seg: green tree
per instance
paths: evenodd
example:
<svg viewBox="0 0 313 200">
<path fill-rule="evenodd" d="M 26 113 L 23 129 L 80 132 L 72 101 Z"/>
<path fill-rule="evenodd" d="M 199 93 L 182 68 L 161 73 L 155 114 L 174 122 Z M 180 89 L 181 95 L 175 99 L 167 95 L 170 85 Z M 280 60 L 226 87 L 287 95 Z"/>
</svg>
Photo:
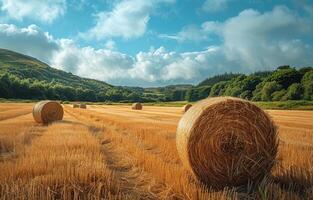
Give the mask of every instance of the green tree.
<svg viewBox="0 0 313 200">
<path fill-rule="evenodd" d="M 265 81 L 268 82 L 275 81 L 285 89 L 287 89 L 290 85 L 294 83 L 298 83 L 301 81 L 302 75 L 298 71 L 293 68 L 288 68 L 286 69 L 280 69 L 273 72 Z"/>
<path fill-rule="evenodd" d="M 306 72 L 301 81 L 301 82 L 303 86 L 304 90 L 304 95 L 303 93 L 304 99 L 309 100 L 313 100 L 313 70 Z"/>
<path fill-rule="evenodd" d="M 277 91 L 272 93 L 272 100 L 274 101 L 278 101 L 282 100 L 282 99 L 286 94 L 287 91 L 284 89 Z"/>
<path fill-rule="evenodd" d="M 273 82 L 266 82 L 263 87 L 261 91 L 261 100 L 264 101 L 271 101 L 272 99 L 272 95 L 273 93 L 282 89 L 282 86 L 275 81 L 271 81 Z"/>
<path fill-rule="evenodd" d="M 282 99 L 283 100 L 300 100 L 302 98 L 303 94 L 303 88 L 301 84 L 299 83 L 295 83 L 291 85 L 288 88 L 287 92 Z"/>
<path fill-rule="evenodd" d="M 198 100 L 207 98 L 209 95 L 211 90 L 211 86 L 201 86 L 203 87 L 199 87 L 197 88 L 198 92 Z"/>
<path fill-rule="evenodd" d="M 9 75 L 7 74 L 2 74 L 4 75 L 0 75 L 0 97 L 4 98 L 8 98 L 12 97 L 11 86 L 11 82 L 9 78 Z"/>
<path fill-rule="evenodd" d="M 288 69 L 292 68 L 288 65 L 281 65 L 283 66 L 280 66 L 276 69 L 280 70 Z"/>
<path fill-rule="evenodd" d="M 209 97 L 210 96 L 222 96 L 224 93 L 228 83 L 227 81 L 223 81 L 219 82 L 213 85 L 211 89 Z"/>
<path fill-rule="evenodd" d="M 185 100 L 189 102 L 196 101 L 198 99 L 198 95 L 196 90 L 194 89 L 189 89 L 186 94 Z"/>
<path fill-rule="evenodd" d="M 258 76 L 252 75 L 248 76 L 242 75 L 231 80 L 229 84 L 228 84 L 224 94 L 228 96 L 241 97 L 243 97 L 249 99 L 252 97 L 252 91 L 254 91 L 256 87 L 261 81 L 261 80 Z"/>
<path fill-rule="evenodd" d="M 239 97 L 243 99 L 245 99 L 250 100 L 252 97 L 252 92 L 249 90 L 245 90 L 247 91 L 242 92 Z"/>
</svg>

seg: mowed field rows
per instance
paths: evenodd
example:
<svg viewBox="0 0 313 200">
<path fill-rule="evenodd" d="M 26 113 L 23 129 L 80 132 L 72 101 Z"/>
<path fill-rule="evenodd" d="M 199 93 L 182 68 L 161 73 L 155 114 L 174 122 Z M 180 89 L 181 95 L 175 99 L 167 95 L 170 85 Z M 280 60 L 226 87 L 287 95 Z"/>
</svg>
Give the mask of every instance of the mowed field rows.
<svg viewBox="0 0 313 200">
<path fill-rule="evenodd" d="M 181 108 L 144 106 L 143 110 L 131 110 L 129 106 L 114 106 L 98 105 L 90 106 L 86 109 L 73 108 L 69 105 L 64 105 L 64 117 L 62 121 L 46 126 L 35 123 L 32 117 L 32 104 L 0 104 L 0 199 L 146 199 L 313 199 L 313 111 L 283 111 L 271 110 L 267 111 L 273 118 L 279 128 L 279 135 L 280 141 L 277 161 L 270 175 L 263 180 L 256 188 L 250 185 L 237 188 L 224 188 L 224 190 L 213 190 L 194 179 L 192 175 L 183 167 L 176 149 L 175 135 L 178 122 L 183 113 Z"/>
</svg>

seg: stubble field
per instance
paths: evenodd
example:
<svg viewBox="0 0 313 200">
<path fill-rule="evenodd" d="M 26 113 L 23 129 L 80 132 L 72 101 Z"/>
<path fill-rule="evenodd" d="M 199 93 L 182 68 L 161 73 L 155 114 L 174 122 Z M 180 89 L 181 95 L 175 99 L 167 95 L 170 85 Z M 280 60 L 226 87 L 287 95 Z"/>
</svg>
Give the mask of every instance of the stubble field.
<svg viewBox="0 0 313 200">
<path fill-rule="evenodd" d="M 68 105 L 64 105 L 64 117 L 62 121 L 45 126 L 35 123 L 32 117 L 32 104 L 2 103 L 0 107 L 0 199 L 168 199 L 313 199 L 313 111 L 285 111 L 271 110 L 267 111 L 273 118 L 279 128 L 279 135 L 280 141 L 277 161 L 270 175 L 263 180 L 256 188 L 249 185 L 237 188 L 225 188 L 219 191 L 211 189 L 194 179 L 189 172 L 184 169 L 177 153 L 175 138 L 177 124 L 183 113 L 181 108 L 175 107 L 166 107 L 146 106 L 141 110 L 131 110 L 129 106 L 114 106 L 96 105 L 90 106 L 86 109 L 74 109 Z"/>
</svg>

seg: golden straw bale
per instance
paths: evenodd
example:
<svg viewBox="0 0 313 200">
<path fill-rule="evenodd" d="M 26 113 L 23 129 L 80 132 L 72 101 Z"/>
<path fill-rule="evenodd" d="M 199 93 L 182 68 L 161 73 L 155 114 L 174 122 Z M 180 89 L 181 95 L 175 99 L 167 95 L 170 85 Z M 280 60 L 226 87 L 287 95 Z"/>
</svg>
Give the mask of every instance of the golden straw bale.
<svg viewBox="0 0 313 200">
<path fill-rule="evenodd" d="M 54 121 L 62 120 L 63 118 L 63 108 L 61 104 L 57 102 L 53 101 L 41 101 L 37 103 L 36 103 L 34 107 L 33 108 L 33 117 L 36 122 L 45 124 L 50 123 Z"/>
<path fill-rule="evenodd" d="M 73 108 L 79 108 L 81 106 L 78 104 L 73 104 L 73 106 L 72 104 Z"/>
<path fill-rule="evenodd" d="M 192 106 L 192 104 L 187 104 L 183 106 L 183 112 L 187 112 Z"/>
<path fill-rule="evenodd" d="M 278 143 L 276 126 L 268 115 L 261 109 L 255 105 L 247 101 L 236 98 L 228 97 L 218 97 L 203 100 L 197 103 L 187 112 L 182 117 L 178 125 L 176 142 L 178 151 L 181 159 L 186 167 L 190 170 L 197 179 L 209 185 L 214 188 L 222 188 L 226 186 L 238 186 L 246 184 L 251 181 L 256 183 L 264 178 L 270 171 L 274 163 L 277 153 Z"/>
<path fill-rule="evenodd" d="M 132 105 L 132 109 L 135 110 L 142 110 L 142 106 L 143 107 L 141 103 L 133 103 Z"/>
<path fill-rule="evenodd" d="M 87 107 L 87 105 L 85 104 L 81 104 L 78 106 L 82 109 L 86 109 Z"/>
</svg>

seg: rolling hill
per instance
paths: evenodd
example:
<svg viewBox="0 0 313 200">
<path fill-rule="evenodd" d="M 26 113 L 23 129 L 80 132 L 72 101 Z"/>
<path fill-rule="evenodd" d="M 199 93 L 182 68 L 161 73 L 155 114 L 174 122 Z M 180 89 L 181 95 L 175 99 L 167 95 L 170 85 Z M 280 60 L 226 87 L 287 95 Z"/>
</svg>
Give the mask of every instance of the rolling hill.
<svg viewBox="0 0 313 200">
<path fill-rule="evenodd" d="M 19 53 L 4 49 L 0 49 L 0 74 L 6 73 L 17 76 L 18 78 L 25 79 L 34 79 L 40 81 L 50 82 L 54 82 L 69 86 L 76 88 L 80 87 L 84 89 L 97 90 L 104 90 L 114 87 L 104 82 L 91 79 L 83 78 L 64 71 L 53 68 L 46 64 L 32 57 L 24 55 Z"/>
<path fill-rule="evenodd" d="M 0 49 L 0 98 L 37 99 L 49 99 L 87 101 L 111 101 L 140 100 L 139 95 L 133 94 L 133 92 L 121 87 L 116 87 L 101 81 L 86 78 L 82 78 L 71 73 L 53 68 L 35 58 L 12 51 L 4 49 Z"/>
<path fill-rule="evenodd" d="M 147 88 L 135 87 L 126 87 L 113 86 L 102 81 L 80 77 L 64 71 L 53 68 L 46 64 L 32 57 L 4 49 L 0 49 L 0 98 L 27 99 L 53 99 L 58 100 L 81 101 L 141 102 L 180 101 L 184 100 L 191 101 L 197 101 L 212 96 L 234 96 L 256 101 L 275 101 L 298 100 L 313 100 L 313 67 L 307 67 L 298 69 L 288 66 L 281 66 L 273 71 L 259 72 L 251 74 L 224 74 L 211 77 L 201 82 L 195 86 L 184 84 L 173 85 L 162 87 Z"/>
</svg>

